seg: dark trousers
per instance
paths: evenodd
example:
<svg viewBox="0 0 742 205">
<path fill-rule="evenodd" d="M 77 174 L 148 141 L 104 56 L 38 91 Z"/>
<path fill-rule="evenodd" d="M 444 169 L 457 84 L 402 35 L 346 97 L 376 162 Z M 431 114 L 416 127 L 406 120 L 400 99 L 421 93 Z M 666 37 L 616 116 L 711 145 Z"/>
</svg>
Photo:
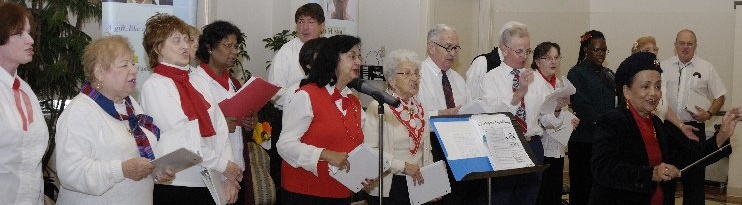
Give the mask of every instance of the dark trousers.
<svg viewBox="0 0 742 205">
<path fill-rule="evenodd" d="M 154 197 L 153 202 L 154 205 L 179 205 L 183 204 L 204 205 L 216 205 L 210 193 L 206 187 L 192 187 L 176 186 L 155 184 L 153 193 Z"/>
<path fill-rule="evenodd" d="M 569 202 L 573 205 L 586 205 L 588 202 L 592 185 L 592 179 L 590 161 L 592 154 L 592 143 L 588 143 L 572 141 L 568 141 L 568 146 L 569 167 L 570 187 Z"/>
<path fill-rule="evenodd" d="M 487 183 L 486 179 L 481 179 L 466 181 L 456 181 L 450 169 L 450 164 L 447 172 L 452 192 L 442 197 L 442 199 L 434 204 L 449 205 L 459 205 L 463 204 L 468 205 L 478 205 L 487 204 Z M 438 139 L 434 132 L 431 132 L 430 136 L 432 148 L 433 161 L 445 160 L 445 155 L 441 147 Z"/>
<path fill-rule="evenodd" d="M 544 205 L 557 205 L 561 204 L 561 200 L 563 184 L 563 180 L 564 158 L 560 158 L 544 157 L 544 164 L 548 164 L 549 166 L 543 173 L 542 181 L 539 196 L 539 204 Z"/>
<path fill-rule="evenodd" d="M 330 198 L 313 196 L 297 193 L 291 192 L 284 190 L 281 191 L 283 192 L 281 195 L 282 199 L 281 200 L 283 205 L 349 205 L 351 202 L 350 198 Z M 321 188 L 322 187 L 316 187 Z"/>
<path fill-rule="evenodd" d="M 276 144 L 279 139 L 282 128 L 282 120 L 283 112 L 280 110 L 274 109 L 275 114 L 273 116 L 270 120 L 272 130 L 271 137 L 271 149 L 267 150 L 270 160 L 270 175 L 274 183 L 276 192 L 276 204 L 278 205 L 282 204 L 281 201 L 282 188 L 281 181 L 281 169 L 282 159 L 278 153 L 277 150 Z"/>
<path fill-rule="evenodd" d="M 492 178 L 492 204 L 515 205 L 534 205 L 537 201 L 539 192 L 541 177 L 541 173 L 537 172 L 538 173 L 529 173 L 510 176 Z M 543 146 L 540 137 L 534 137 L 528 144 L 534 155 L 535 160 L 534 163 L 538 165 L 543 164 Z"/>
<path fill-rule="evenodd" d="M 389 197 L 383 197 L 384 204 L 405 205 L 409 205 L 410 203 L 409 195 L 408 190 L 406 178 L 405 176 L 395 175 L 392 178 L 391 190 L 390 188 L 389 193 Z M 379 200 L 378 196 L 368 195 L 367 202 L 370 205 L 379 205 Z"/>
<path fill-rule="evenodd" d="M 705 195 L 704 191 L 705 175 L 705 166 L 708 164 L 703 164 L 687 170 L 683 173 L 680 180 L 683 184 L 683 205 L 701 205 L 705 204 Z M 685 123 L 699 129 L 699 131 L 694 131 L 694 134 L 699 137 L 699 142 L 690 142 L 690 148 L 683 150 L 691 153 L 686 153 L 688 157 L 683 160 L 683 164 L 689 165 L 704 156 L 704 150 L 701 149 L 706 142 L 705 127 L 705 123 L 691 122 L 687 122 Z M 679 167 L 677 168 L 681 169 L 684 167 Z"/>
</svg>

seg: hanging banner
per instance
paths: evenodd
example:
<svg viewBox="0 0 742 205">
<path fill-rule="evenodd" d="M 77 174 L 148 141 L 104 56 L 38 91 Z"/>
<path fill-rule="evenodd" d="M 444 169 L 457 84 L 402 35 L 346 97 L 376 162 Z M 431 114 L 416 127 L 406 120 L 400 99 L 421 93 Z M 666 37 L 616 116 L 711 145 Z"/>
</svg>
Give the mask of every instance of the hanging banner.
<svg viewBox="0 0 742 205">
<path fill-rule="evenodd" d="M 134 58 L 135 64 L 138 69 L 137 80 L 137 88 L 132 95 L 139 100 L 139 92 L 144 81 L 151 75 L 152 71 L 151 67 L 148 63 L 148 58 L 142 44 L 143 40 L 143 35 L 146 21 L 152 16 L 158 13 L 166 13 L 174 15 L 178 17 L 190 25 L 196 25 L 197 11 L 197 6 L 198 2 L 195 0 L 102 0 L 102 12 L 101 27 L 103 36 L 118 35 L 127 37 L 134 51 Z"/>
<path fill-rule="evenodd" d="M 317 3 L 322 6 L 325 14 L 325 31 L 324 36 L 327 37 L 340 34 L 358 36 L 358 31 L 357 27 L 358 23 L 358 0 L 309 0 L 309 3 Z"/>
</svg>

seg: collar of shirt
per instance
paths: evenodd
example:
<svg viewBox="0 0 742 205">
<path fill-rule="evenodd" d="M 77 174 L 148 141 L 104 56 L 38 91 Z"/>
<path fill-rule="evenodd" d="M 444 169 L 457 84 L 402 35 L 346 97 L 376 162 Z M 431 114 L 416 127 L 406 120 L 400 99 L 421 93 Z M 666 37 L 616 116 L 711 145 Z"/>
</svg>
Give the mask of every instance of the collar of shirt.
<svg viewBox="0 0 742 205">
<path fill-rule="evenodd" d="M 428 57 L 421 63 L 426 64 L 430 64 L 427 66 L 421 66 L 421 68 L 426 69 L 430 69 L 434 75 L 440 78 L 441 78 L 443 70 L 437 66 L 438 65 L 434 63 L 430 57 Z M 454 71 L 452 69 L 448 69 L 446 72 L 447 75 L 449 75 L 449 73 Z"/>
<path fill-rule="evenodd" d="M 502 63 L 504 60 L 503 52 L 501 48 L 499 47 L 497 47 L 498 53 L 499 58 Z"/>
<path fill-rule="evenodd" d="M 676 65 L 678 69 L 682 70 L 687 67 L 690 66 L 695 65 L 696 63 L 696 59 L 697 59 L 695 55 L 694 56 L 688 63 L 682 63 L 679 58 L 678 56 L 674 56 L 672 60 L 673 65 Z"/>
<path fill-rule="evenodd" d="M 500 72 L 505 75 L 512 76 L 514 77 L 514 75 L 510 72 L 515 69 L 513 68 L 508 65 L 504 63 L 502 63 L 501 66 L 499 66 L 498 72 Z M 519 74 L 520 73 L 524 72 L 526 68 L 522 68 L 520 69 L 516 69 L 519 70 Z"/>
<path fill-rule="evenodd" d="M 8 87 L 12 87 L 13 84 L 16 77 L 17 77 L 16 75 L 12 75 L 5 70 L 4 68 L 0 66 L 0 82 L 4 84 L 8 85 Z"/>
<path fill-rule="evenodd" d="M 163 62 L 158 62 L 161 64 L 175 68 L 187 71 L 189 71 L 190 73 L 191 69 L 190 71 L 191 66 L 189 65 L 183 66 L 179 66 Z"/>
</svg>

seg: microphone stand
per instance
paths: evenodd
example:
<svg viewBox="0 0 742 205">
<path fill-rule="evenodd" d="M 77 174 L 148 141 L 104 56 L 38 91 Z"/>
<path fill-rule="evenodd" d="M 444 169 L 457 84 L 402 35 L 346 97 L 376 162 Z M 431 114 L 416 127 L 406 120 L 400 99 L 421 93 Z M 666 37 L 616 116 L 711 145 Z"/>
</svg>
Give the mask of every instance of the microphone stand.
<svg viewBox="0 0 742 205">
<path fill-rule="evenodd" d="M 378 166 L 379 176 L 379 195 L 378 193 L 379 201 L 379 205 L 383 205 L 383 156 L 384 150 L 383 152 L 384 143 L 383 145 L 384 117 L 384 102 L 379 99 L 375 96 L 373 96 L 378 103 L 378 135 L 379 159 L 378 163 L 379 167 Z"/>
</svg>

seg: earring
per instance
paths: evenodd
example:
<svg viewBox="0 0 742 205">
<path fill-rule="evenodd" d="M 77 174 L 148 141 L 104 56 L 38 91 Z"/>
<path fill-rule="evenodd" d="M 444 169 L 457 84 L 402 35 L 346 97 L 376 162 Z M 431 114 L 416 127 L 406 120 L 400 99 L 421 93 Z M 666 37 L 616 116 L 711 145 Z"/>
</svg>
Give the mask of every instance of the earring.
<svg viewBox="0 0 742 205">
<path fill-rule="evenodd" d="M 98 81 L 100 82 L 97 82 L 95 87 L 98 91 L 102 86 L 103 85 L 102 81 Z"/>
<path fill-rule="evenodd" d="M 626 109 L 630 109 L 629 108 L 630 103 L 628 99 L 625 99 L 626 107 Z"/>
</svg>

